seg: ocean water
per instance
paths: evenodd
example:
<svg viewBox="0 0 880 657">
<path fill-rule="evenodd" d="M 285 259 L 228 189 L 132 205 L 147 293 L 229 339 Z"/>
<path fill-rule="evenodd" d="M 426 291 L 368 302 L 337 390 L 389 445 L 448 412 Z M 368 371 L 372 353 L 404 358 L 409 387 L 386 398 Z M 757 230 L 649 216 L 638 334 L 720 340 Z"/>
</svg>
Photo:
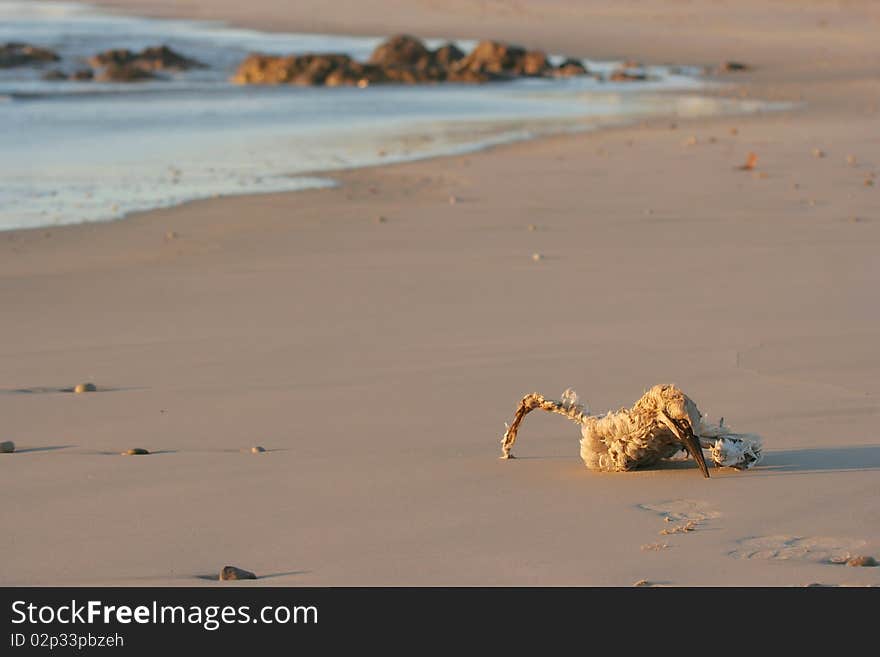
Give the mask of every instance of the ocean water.
<svg viewBox="0 0 880 657">
<path fill-rule="evenodd" d="M 604 83 L 588 78 L 561 80 L 534 79 L 482 85 L 378 86 L 363 88 L 242 87 L 227 82 L 231 74 L 249 52 L 284 54 L 311 52 L 344 52 L 364 59 L 383 38 L 268 33 L 232 28 L 216 22 L 148 19 L 114 14 L 77 3 L 0 0 L 0 42 L 20 41 L 53 48 L 64 58 L 55 68 L 73 71 L 90 55 L 111 48 L 139 49 L 164 43 L 210 67 L 178 74 L 166 80 L 132 84 L 43 81 L 44 68 L 0 69 L 0 230 L 117 219 L 128 213 L 219 195 L 287 191 L 333 185 L 327 171 L 471 151 L 491 145 L 553 133 L 588 130 L 661 113 L 688 116 L 759 111 L 768 107 L 756 101 L 736 101 L 700 96 L 706 84 L 688 69 L 649 68 L 656 81 L 641 83 Z M 591 70 L 609 70 L 616 63 L 584 61 Z M 465 50 L 474 43 L 457 42 Z"/>
</svg>

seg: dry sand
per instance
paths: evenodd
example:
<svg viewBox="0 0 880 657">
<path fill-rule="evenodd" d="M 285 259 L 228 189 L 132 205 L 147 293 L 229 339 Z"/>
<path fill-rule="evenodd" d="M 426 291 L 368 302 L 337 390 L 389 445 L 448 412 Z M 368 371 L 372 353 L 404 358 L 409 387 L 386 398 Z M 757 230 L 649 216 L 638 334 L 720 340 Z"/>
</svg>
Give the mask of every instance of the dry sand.
<svg viewBox="0 0 880 657">
<path fill-rule="evenodd" d="M 806 100 L 805 107 L 785 114 L 646 125 L 501 147 L 480 154 L 343 173 L 339 189 L 212 200 L 102 224 L 0 234 L 0 440 L 15 440 L 19 452 L 0 455 L 2 584 L 207 584 L 200 576 L 234 563 L 263 577 L 246 585 L 629 585 L 638 580 L 675 585 L 880 584 L 880 570 L 822 563 L 847 553 L 880 556 L 880 373 L 878 279 L 880 272 L 880 184 L 865 186 L 866 176 L 880 173 L 880 9 L 872 2 L 681 2 L 576 2 L 419 2 L 347 3 L 330 19 L 324 3 L 251 1 L 244 15 L 232 1 L 115 2 L 136 10 L 230 19 L 257 27 L 383 33 L 399 30 L 456 37 L 491 35 L 576 54 L 706 64 L 733 57 L 759 66 L 723 93 Z M 516 461 L 498 461 L 500 435 L 523 392 L 553 394 L 573 385 L 596 411 L 629 404 L 653 383 L 681 385 L 708 412 L 766 439 L 765 463 L 746 473 L 714 470 L 706 481 L 692 462 L 623 475 L 589 473 L 577 458 L 577 430 L 560 418 L 530 416 L 522 427 Z M 50 391 L 94 380 L 100 391 L 78 395 Z M 750 150 L 760 155 L 756 172 L 737 171 Z M 154 451 L 150 456 L 118 456 L 132 446 Z M 696 531 L 659 533 L 695 520 Z M 262 444 L 266 453 L 241 452 Z"/>
</svg>

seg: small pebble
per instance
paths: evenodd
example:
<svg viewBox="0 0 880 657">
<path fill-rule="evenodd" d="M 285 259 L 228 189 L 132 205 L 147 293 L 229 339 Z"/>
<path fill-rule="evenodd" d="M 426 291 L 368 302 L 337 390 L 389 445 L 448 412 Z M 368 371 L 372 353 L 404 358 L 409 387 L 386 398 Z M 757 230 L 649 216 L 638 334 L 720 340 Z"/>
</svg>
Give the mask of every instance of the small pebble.
<svg viewBox="0 0 880 657">
<path fill-rule="evenodd" d="M 698 140 L 696 136 L 691 136 L 685 141 L 685 145 L 692 146 L 692 145 L 696 145 L 698 142 Z"/>
<path fill-rule="evenodd" d="M 13 441 L 5 441 L 0 443 L 0 453 L 13 453 L 15 450 L 15 445 Z"/>
<path fill-rule="evenodd" d="M 822 149 L 815 148 L 812 152 L 815 158 L 821 158 L 825 157 L 825 153 Z"/>
<path fill-rule="evenodd" d="M 454 205 L 458 203 L 459 200 L 458 197 L 453 195 L 449 197 L 448 201 L 450 205 Z"/>
<path fill-rule="evenodd" d="M 531 257 L 531 259 L 535 262 L 542 260 L 544 256 L 542 254 L 538 253 L 533 253 Z"/>
<path fill-rule="evenodd" d="M 874 567 L 878 566 L 878 562 L 874 557 L 870 556 L 854 556 L 846 562 L 848 566 L 855 567 Z"/>
<path fill-rule="evenodd" d="M 650 587 L 651 583 L 647 580 L 646 579 L 642 579 L 637 581 L 633 584 L 633 587 Z"/>
<path fill-rule="evenodd" d="M 131 448 L 121 453 L 121 455 L 148 455 L 151 453 L 147 450 L 142 448 Z"/>
<path fill-rule="evenodd" d="M 734 127 L 729 129 L 729 134 L 734 136 L 738 135 L 738 129 Z"/>
<path fill-rule="evenodd" d="M 172 241 L 177 239 L 178 238 L 178 234 L 174 231 L 167 231 L 165 234 L 165 240 L 168 241 Z"/>
<path fill-rule="evenodd" d="M 266 451 L 264 447 L 260 446 L 252 446 L 249 451 L 254 454 L 260 453 L 264 453 Z"/>
<path fill-rule="evenodd" d="M 387 222 L 387 218 L 384 216 L 378 216 L 375 221 L 377 222 L 375 223 L 385 223 Z"/>
<path fill-rule="evenodd" d="M 220 571 L 219 580 L 223 581 L 232 580 L 243 580 L 248 579 L 252 580 L 257 578 L 255 574 L 249 571 L 244 570 L 234 566 L 227 565 Z"/>
<path fill-rule="evenodd" d="M 529 224 L 528 227 L 528 231 L 533 232 L 534 232 L 537 230 L 537 226 L 533 224 Z"/>
<path fill-rule="evenodd" d="M 857 162 L 857 158 L 854 155 L 850 154 L 846 156 L 846 161 L 849 166 L 856 166 Z"/>
<path fill-rule="evenodd" d="M 73 392 L 79 394 L 89 392 L 95 392 L 97 389 L 94 383 L 80 383 L 75 386 Z"/>
</svg>

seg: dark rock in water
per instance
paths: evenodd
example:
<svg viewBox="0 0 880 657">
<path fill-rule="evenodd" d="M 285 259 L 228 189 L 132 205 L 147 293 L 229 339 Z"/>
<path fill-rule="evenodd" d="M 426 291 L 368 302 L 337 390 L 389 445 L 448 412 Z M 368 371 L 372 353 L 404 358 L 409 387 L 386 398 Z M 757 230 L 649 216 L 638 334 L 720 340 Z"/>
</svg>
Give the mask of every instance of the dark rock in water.
<svg viewBox="0 0 880 657">
<path fill-rule="evenodd" d="M 497 75 L 472 69 L 453 66 L 447 73 L 446 80 L 449 82 L 473 84 L 478 84 L 487 82 L 491 80 L 504 79 Z"/>
<path fill-rule="evenodd" d="M 647 80 L 647 75 L 642 72 L 623 69 L 618 69 L 611 72 L 607 79 L 613 82 L 620 82 L 643 81 Z"/>
<path fill-rule="evenodd" d="M 127 49 L 114 49 L 101 52 L 89 58 L 88 62 L 92 66 L 98 68 L 108 66 L 122 66 L 131 63 L 136 57 L 135 53 Z"/>
<path fill-rule="evenodd" d="M 157 76 L 152 72 L 134 64 L 111 64 L 106 66 L 95 76 L 95 80 L 99 82 L 139 82 L 157 79 Z"/>
<path fill-rule="evenodd" d="M 570 77 L 590 74 L 581 61 L 574 59 L 566 59 L 553 71 L 553 75 L 560 77 Z"/>
<path fill-rule="evenodd" d="M 80 69 L 68 74 L 60 69 L 52 69 L 42 75 L 42 80 L 53 81 L 62 81 L 66 80 L 79 81 L 90 81 L 95 78 L 94 71 L 90 69 Z"/>
<path fill-rule="evenodd" d="M 751 70 L 750 66 L 744 63 L 736 61 L 725 61 L 720 64 L 717 70 L 722 73 L 737 72 L 742 72 Z"/>
<path fill-rule="evenodd" d="M 138 65 L 152 70 L 175 71 L 182 71 L 197 68 L 206 68 L 205 64 L 197 60 L 186 57 L 174 51 L 166 46 L 147 47 L 139 53 L 135 61 Z"/>
<path fill-rule="evenodd" d="M 53 69 L 46 72 L 41 76 L 43 80 L 50 81 L 60 81 L 67 80 L 68 76 L 62 71 L 58 69 Z"/>
<path fill-rule="evenodd" d="M 231 80 L 240 84 L 293 84 L 307 86 L 324 84 L 329 80 L 330 85 L 355 84 L 363 79 L 367 82 L 376 81 L 380 78 L 379 69 L 361 64 L 344 54 L 307 54 L 296 56 L 277 56 L 253 54 L 244 59 Z"/>
<path fill-rule="evenodd" d="M 89 59 L 90 65 L 96 68 L 109 67 L 131 67 L 138 68 L 144 71 L 167 71 L 172 72 L 183 71 L 195 68 L 205 68 L 204 64 L 196 60 L 188 58 L 165 46 L 155 46 L 146 48 L 140 52 L 136 52 L 126 49 L 116 49 L 104 51 L 93 56 Z"/>
<path fill-rule="evenodd" d="M 254 573 L 233 566 L 228 565 L 223 567 L 218 578 L 222 581 L 235 580 L 253 580 L 258 578 Z"/>
<path fill-rule="evenodd" d="M 473 51 L 457 64 L 456 69 L 461 70 L 468 70 L 482 73 L 495 74 L 511 73 L 524 57 L 526 52 L 523 48 L 493 41 L 482 41 L 475 47 Z"/>
<path fill-rule="evenodd" d="M 407 35 L 397 35 L 380 44 L 373 52 L 367 63 L 383 67 L 425 67 L 432 63 L 432 54 L 420 39 Z"/>
<path fill-rule="evenodd" d="M 536 76 L 543 75 L 549 71 L 551 67 L 545 53 L 538 51 L 527 51 L 521 47 L 500 42 L 487 40 L 479 43 L 470 54 L 456 64 L 456 68 L 469 70 L 496 76 Z"/>
<path fill-rule="evenodd" d="M 525 55 L 522 62 L 522 75 L 531 76 L 541 76 L 548 72 L 552 67 L 545 53 L 541 51 L 528 51 Z"/>
<path fill-rule="evenodd" d="M 56 62 L 60 60 L 59 55 L 53 51 L 49 49 L 18 42 L 9 42 L 4 44 L 0 45 L 0 68 L 9 68 L 22 66 L 39 65 L 51 62 Z"/>
<path fill-rule="evenodd" d="M 432 52 L 433 61 L 435 65 L 444 68 L 448 68 L 465 57 L 465 53 L 454 44 L 448 43 Z"/>
</svg>

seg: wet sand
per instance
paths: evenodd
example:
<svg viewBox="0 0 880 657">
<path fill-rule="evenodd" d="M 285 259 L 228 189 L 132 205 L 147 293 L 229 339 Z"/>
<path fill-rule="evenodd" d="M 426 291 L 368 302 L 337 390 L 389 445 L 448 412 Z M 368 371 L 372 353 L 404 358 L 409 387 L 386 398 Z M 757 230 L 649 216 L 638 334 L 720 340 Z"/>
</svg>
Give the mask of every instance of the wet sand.
<svg viewBox="0 0 880 657">
<path fill-rule="evenodd" d="M 639 580 L 674 585 L 879 584 L 880 570 L 826 563 L 847 553 L 880 556 L 878 401 L 880 312 L 876 303 L 880 223 L 880 85 L 876 74 L 878 11 L 871 3 L 745 2 L 725 11 L 713 3 L 658 0 L 586 16 L 595 3 L 552 1 L 528 35 L 530 44 L 598 58 L 622 55 L 703 65 L 730 58 L 755 64 L 756 72 L 725 77 L 718 93 L 804 102 L 791 112 L 687 122 L 661 119 L 625 128 L 510 145 L 477 154 L 341 173 L 337 189 L 202 201 L 105 224 L 0 234 L 0 440 L 15 440 L 19 452 L 0 455 L 4 527 L 0 584 L 209 584 L 199 577 L 233 563 L 262 577 L 245 585 L 629 585 Z M 658 381 L 677 383 L 708 413 L 765 438 L 766 460 L 751 472 L 716 471 L 705 481 L 692 461 L 626 474 L 589 473 L 578 459 L 577 430 L 561 418 L 530 415 L 522 426 L 515 461 L 500 461 L 499 439 L 522 394 L 535 390 L 553 396 L 572 385 L 596 412 L 627 405 Z M 523 40 L 522 15 L 534 16 L 536 3 L 453 3 L 440 23 L 433 3 L 386 2 L 389 29 Z M 250 3 L 247 18 L 224 1 L 173 4 L 182 15 L 223 17 L 260 27 L 370 33 L 378 24 L 361 5 L 323 23 L 269 0 Z M 93 380 L 100 390 L 79 395 L 56 390 Z M 738 171 L 750 151 L 759 155 L 755 171 Z M 660 534 L 695 519 L 695 532 Z M 155 452 L 147 456 L 119 456 L 133 446 Z M 170 4 L 150 1 L 148 9 L 161 14 Z"/>
</svg>

